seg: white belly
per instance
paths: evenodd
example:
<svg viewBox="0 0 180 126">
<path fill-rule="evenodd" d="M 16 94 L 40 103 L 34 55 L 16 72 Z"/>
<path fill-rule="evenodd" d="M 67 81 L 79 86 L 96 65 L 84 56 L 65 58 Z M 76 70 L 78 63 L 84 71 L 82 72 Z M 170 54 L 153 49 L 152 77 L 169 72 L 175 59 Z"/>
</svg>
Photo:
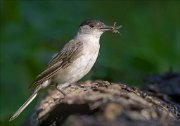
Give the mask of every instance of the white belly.
<svg viewBox="0 0 180 126">
<path fill-rule="evenodd" d="M 90 71 L 94 64 L 97 58 L 99 51 L 99 44 L 94 47 L 90 48 L 88 48 L 86 50 L 86 46 L 83 50 L 83 55 L 82 55 L 76 60 L 66 68 L 58 72 L 52 79 L 53 79 L 52 81 L 59 84 L 67 83 L 71 83 L 75 82 L 79 80 L 83 77 Z"/>
</svg>

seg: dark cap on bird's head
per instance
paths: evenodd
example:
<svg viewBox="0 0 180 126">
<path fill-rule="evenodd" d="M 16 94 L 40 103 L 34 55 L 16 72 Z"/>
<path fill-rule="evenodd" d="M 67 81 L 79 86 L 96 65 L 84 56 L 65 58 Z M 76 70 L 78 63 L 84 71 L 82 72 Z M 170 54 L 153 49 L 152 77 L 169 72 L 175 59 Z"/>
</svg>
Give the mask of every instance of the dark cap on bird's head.
<svg viewBox="0 0 180 126">
<path fill-rule="evenodd" d="M 88 25 L 92 27 L 92 26 L 97 27 L 103 27 L 105 24 L 102 22 L 98 20 L 86 20 L 82 22 L 80 26 Z"/>
</svg>

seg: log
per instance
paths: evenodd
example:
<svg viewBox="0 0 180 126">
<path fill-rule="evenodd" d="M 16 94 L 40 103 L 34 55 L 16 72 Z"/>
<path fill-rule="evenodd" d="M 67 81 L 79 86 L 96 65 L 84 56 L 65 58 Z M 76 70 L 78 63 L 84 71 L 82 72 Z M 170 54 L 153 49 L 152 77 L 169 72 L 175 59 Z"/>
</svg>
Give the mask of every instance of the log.
<svg viewBox="0 0 180 126">
<path fill-rule="evenodd" d="M 29 119 L 23 125 L 44 126 L 150 126 L 148 125 L 157 126 L 179 126 L 180 122 L 179 113 L 175 104 L 169 103 L 158 98 L 150 95 L 147 92 L 134 87 L 131 87 L 121 83 L 113 83 L 106 81 L 100 80 L 95 81 L 87 81 L 83 83 L 77 83 L 72 85 L 64 90 L 66 96 L 64 97 L 60 92 L 55 89 L 51 89 L 42 99 L 36 107 L 36 109 Z"/>
</svg>

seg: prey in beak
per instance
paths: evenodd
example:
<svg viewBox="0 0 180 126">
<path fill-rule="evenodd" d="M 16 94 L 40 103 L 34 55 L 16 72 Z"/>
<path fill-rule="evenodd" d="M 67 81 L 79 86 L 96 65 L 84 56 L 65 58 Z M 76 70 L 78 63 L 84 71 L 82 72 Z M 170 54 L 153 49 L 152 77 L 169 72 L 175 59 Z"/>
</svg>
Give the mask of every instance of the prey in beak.
<svg viewBox="0 0 180 126">
<path fill-rule="evenodd" d="M 113 26 L 109 26 L 105 25 L 104 26 L 100 28 L 103 32 L 108 31 L 112 31 L 114 33 L 120 33 L 119 30 L 121 27 L 122 29 L 122 25 L 116 26 L 116 22 L 115 21 Z"/>
</svg>

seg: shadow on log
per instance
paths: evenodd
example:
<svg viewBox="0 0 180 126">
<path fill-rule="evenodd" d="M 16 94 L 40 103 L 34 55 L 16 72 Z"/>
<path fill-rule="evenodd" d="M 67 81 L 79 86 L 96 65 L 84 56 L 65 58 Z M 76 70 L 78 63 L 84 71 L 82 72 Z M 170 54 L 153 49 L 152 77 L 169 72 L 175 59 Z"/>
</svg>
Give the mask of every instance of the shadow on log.
<svg viewBox="0 0 180 126">
<path fill-rule="evenodd" d="M 150 126 L 148 125 L 157 126 L 179 126 L 180 122 L 178 112 L 176 105 L 169 103 L 158 98 L 150 95 L 145 92 L 138 89 L 127 86 L 123 84 L 118 83 L 112 83 L 105 81 L 99 81 L 88 81 L 84 83 L 75 84 L 65 89 L 64 92 L 68 95 L 65 97 L 56 90 L 50 90 L 46 95 L 40 102 L 31 118 L 26 122 L 26 126 L 27 124 L 35 126 Z"/>
</svg>

